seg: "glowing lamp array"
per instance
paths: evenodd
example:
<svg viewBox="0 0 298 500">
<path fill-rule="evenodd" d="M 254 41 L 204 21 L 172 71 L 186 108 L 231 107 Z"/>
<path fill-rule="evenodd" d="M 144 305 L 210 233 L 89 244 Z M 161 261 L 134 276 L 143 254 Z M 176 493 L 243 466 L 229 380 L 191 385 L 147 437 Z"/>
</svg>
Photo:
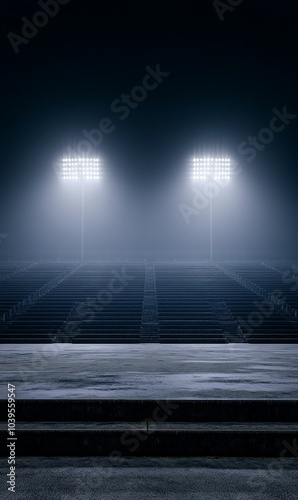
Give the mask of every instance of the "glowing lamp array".
<svg viewBox="0 0 298 500">
<path fill-rule="evenodd" d="M 89 180 L 100 180 L 100 162 L 98 158 L 87 158 L 63 158 L 62 163 L 61 176 L 63 180 L 76 180 L 80 179 Z"/>
<path fill-rule="evenodd" d="M 192 178 L 195 180 L 206 180 L 209 178 L 216 180 L 227 180 L 230 178 L 231 170 L 231 161 L 229 158 L 221 157 L 202 157 L 198 158 L 193 158 L 192 173 Z"/>
</svg>

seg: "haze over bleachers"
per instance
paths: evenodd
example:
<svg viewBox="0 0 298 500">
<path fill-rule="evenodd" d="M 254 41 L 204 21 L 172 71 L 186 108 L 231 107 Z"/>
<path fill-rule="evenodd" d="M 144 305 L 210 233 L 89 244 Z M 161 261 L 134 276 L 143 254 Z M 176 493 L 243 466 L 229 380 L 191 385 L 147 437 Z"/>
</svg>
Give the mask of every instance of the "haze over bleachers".
<svg viewBox="0 0 298 500">
<path fill-rule="evenodd" d="M 102 262 L 1 262 L 0 269 L 0 315 L 1 320 L 0 341 L 4 343 L 41 343 L 60 342 L 83 343 L 137 343 L 146 341 L 165 343 L 296 343 L 298 339 L 298 292 L 295 263 L 227 262 L 210 263 L 206 262 L 124 262 Z"/>
</svg>

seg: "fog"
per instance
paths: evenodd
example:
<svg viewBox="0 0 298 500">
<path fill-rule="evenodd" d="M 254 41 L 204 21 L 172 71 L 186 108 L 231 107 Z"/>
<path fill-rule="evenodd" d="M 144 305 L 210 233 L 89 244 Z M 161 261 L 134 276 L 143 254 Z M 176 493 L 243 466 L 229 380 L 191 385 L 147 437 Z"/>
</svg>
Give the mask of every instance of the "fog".
<svg viewBox="0 0 298 500">
<path fill-rule="evenodd" d="M 159 158 L 156 150 L 156 161 L 150 156 L 145 161 L 132 151 L 128 151 L 128 160 L 124 156 L 113 164 L 113 158 L 103 157 L 102 178 L 98 181 L 85 181 L 84 225 L 85 259 L 99 258 L 103 251 L 195 251 L 198 258 L 208 258 L 210 241 L 210 201 L 205 183 L 195 182 L 190 175 L 190 154 L 173 159 L 169 151 L 169 159 L 165 170 L 157 170 L 165 160 Z M 290 197 L 287 182 L 281 183 L 278 161 L 272 158 L 272 164 L 260 158 L 261 171 L 272 169 L 271 175 L 261 175 L 256 165 L 249 169 L 242 159 L 236 174 L 223 186 L 215 181 L 212 201 L 214 258 L 253 256 L 257 258 L 285 258 L 295 253 L 295 218 L 293 212 L 295 199 Z M 0 250 L 2 258 L 80 258 L 82 205 L 81 198 L 81 181 L 61 181 L 56 174 L 52 162 L 41 159 L 42 169 L 32 168 L 11 186 L 4 203 L 3 233 L 9 234 L 2 242 Z"/>
<path fill-rule="evenodd" d="M 270 2 L 271 23 L 267 26 L 268 11 L 258 6 L 258 23 L 253 6 L 244 3 L 221 23 L 211 6 L 189 2 L 189 10 L 159 5 L 158 16 L 150 10 L 141 18 L 140 6 L 133 2 L 128 6 L 103 6 L 100 17 L 91 9 L 80 9 L 79 3 L 73 0 L 43 29 L 15 54 L 8 40 L 3 52 L 3 96 L 1 135 L 0 233 L 9 235 L 1 239 L 0 258 L 80 258 L 81 220 L 81 183 L 60 183 L 54 168 L 55 163 L 70 150 L 78 152 L 78 145 L 95 130 L 105 130 L 90 153 L 102 160 L 103 176 L 99 182 L 85 185 L 85 258 L 95 258 L 103 251 L 195 251 L 198 258 L 209 258 L 209 203 L 185 221 L 179 208 L 182 204 L 193 207 L 195 185 L 188 174 L 192 156 L 223 155 L 229 157 L 242 170 L 212 199 L 214 256 L 253 256 L 261 258 L 284 258 L 295 255 L 298 241 L 296 228 L 298 175 L 296 166 L 297 102 L 293 65 L 294 55 L 294 5 L 282 11 Z M 20 20 L 25 10 L 28 17 L 35 12 L 35 2 L 15 2 L 14 8 L 5 7 L 4 30 L 20 33 Z M 281 16 L 283 29 L 275 30 Z M 195 188 L 204 192 L 204 185 Z"/>
</svg>

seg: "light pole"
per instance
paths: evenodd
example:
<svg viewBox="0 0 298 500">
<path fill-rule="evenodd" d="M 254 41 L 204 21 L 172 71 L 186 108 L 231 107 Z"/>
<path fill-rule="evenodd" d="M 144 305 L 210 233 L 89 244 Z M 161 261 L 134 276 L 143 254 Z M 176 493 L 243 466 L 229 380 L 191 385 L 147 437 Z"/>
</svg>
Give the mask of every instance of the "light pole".
<svg viewBox="0 0 298 500">
<path fill-rule="evenodd" d="M 84 243 L 85 221 L 85 183 L 92 181 L 98 181 L 101 176 L 100 160 L 98 158 L 82 157 L 73 158 L 67 157 L 69 158 L 64 158 L 58 163 L 59 167 L 59 177 L 64 181 L 81 181 L 81 260 L 84 261 Z"/>
<path fill-rule="evenodd" d="M 209 186 L 209 212 L 210 217 L 209 221 L 210 227 L 209 233 L 210 241 L 209 246 L 210 254 L 209 254 L 211 263 L 213 260 L 213 204 L 212 200 L 214 196 L 211 192 L 213 186 L 215 191 L 218 191 L 219 186 L 221 186 L 230 179 L 231 171 L 231 161 L 229 158 L 215 157 L 211 157 L 206 157 L 193 158 L 192 169 L 192 180 L 204 183 L 208 182 Z"/>
<path fill-rule="evenodd" d="M 85 208 L 85 184 L 84 179 L 83 177 L 81 181 L 82 189 L 82 195 L 81 200 L 82 198 L 81 209 L 81 259 L 83 262 L 84 258 L 84 228 Z"/>
</svg>

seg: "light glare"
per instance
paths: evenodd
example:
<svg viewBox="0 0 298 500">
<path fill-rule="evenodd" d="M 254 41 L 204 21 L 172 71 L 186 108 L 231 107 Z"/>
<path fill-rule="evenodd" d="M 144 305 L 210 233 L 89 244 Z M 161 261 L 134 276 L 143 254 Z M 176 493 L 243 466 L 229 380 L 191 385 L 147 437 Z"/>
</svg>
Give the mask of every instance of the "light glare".
<svg viewBox="0 0 298 500">
<path fill-rule="evenodd" d="M 192 176 L 194 180 L 206 180 L 206 178 L 211 178 L 215 180 L 226 180 L 230 179 L 230 165 L 231 161 L 230 158 L 218 158 L 202 157 L 200 158 L 193 158 L 193 167 Z"/>
<path fill-rule="evenodd" d="M 76 180 L 80 179 L 87 180 L 100 180 L 100 160 L 97 158 L 64 158 L 60 161 L 61 171 L 61 178 L 64 180 Z"/>
</svg>

